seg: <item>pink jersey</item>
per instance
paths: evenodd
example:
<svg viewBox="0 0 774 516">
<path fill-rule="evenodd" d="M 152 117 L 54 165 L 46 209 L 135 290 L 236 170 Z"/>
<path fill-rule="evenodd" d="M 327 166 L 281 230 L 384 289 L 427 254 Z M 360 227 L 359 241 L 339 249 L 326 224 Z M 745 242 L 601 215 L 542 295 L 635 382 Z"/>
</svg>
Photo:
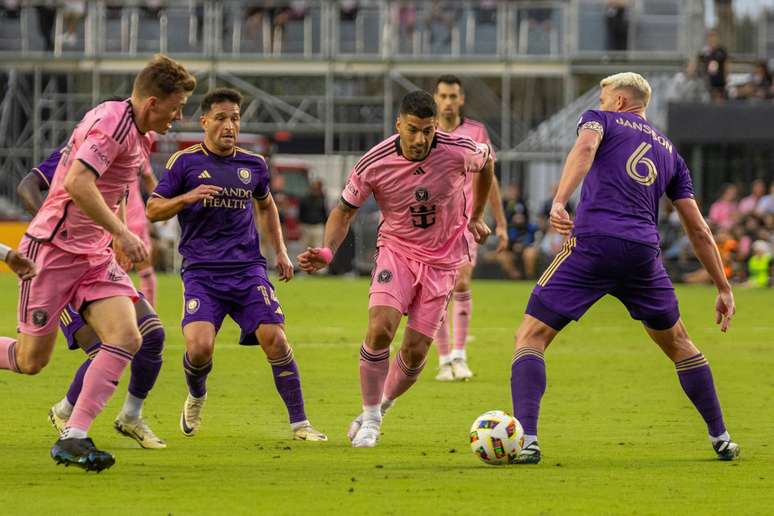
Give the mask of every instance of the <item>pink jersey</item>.
<svg viewBox="0 0 774 516">
<path fill-rule="evenodd" d="M 139 236 L 147 230 L 148 221 L 145 212 L 145 204 L 143 200 L 140 183 L 144 177 L 153 176 L 153 171 L 148 160 L 142 166 L 139 177 L 129 185 L 126 207 L 126 222 L 131 232 Z"/>
<path fill-rule="evenodd" d="M 460 124 L 450 134 L 462 136 L 466 136 L 477 143 L 485 143 L 491 147 L 491 143 L 485 126 L 481 123 L 472 119 L 462 117 Z M 469 199 L 472 199 L 473 193 L 472 177 L 465 183 L 465 192 Z M 472 213 L 472 202 L 467 205 L 467 214 L 469 218 Z M 492 157 L 495 158 L 494 150 L 492 148 Z"/>
<path fill-rule="evenodd" d="M 130 184 L 137 182 L 138 172 L 148 158 L 151 144 L 151 136 L 140 133 L 134 121 L 132 105 L 129 100 L 105 102 L 90 110 L 76 127 L 62 153 L 48 196 L 27 230 L 27 235 L 36 241 L 49 242 L 66 252 L 98 257 L 111 253 L 109 246 L 111 235 L 78 208 L 64 188 L 65 177 L 75 160 L 79 160 L 95 173 L 98 178 L 96 184 L 107 205 L 115 211 Z"/>
<path fill-rule="evenodd" d="M 382 219 L 379 227 L 377 247 L 386 246 L 394 252 L 430 266 L 443 269 L 455 269 L 470 259 L 468 245 L 464 235 L 467 224 L 467 207 L 473 200 L 464 192 L 468 174 L 478 172 L 483 168 L 490 155 L 490 147 L 485 144 L 477 144 L 468 138 L 438 131 L 428 154 L 423 160 L 412 161 L 402 155 L 398 136 L 394 135 L 372 148 L 354 167 L 342 194 L 342 201 L 354 208 L 360 207 L 372 193 L 381 211 Z"/>
</svg>

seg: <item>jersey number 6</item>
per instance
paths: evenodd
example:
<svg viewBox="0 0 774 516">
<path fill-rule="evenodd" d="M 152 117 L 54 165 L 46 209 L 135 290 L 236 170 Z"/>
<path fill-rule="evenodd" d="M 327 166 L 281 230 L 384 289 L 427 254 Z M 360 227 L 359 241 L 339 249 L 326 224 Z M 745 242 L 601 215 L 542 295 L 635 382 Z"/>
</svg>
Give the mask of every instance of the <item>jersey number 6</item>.
<svg viewBox="0 0 774 516">
<path fill-rule="evenodd" d="M 629 157 L 626 164 L 626 170 L 628 175 L 637 182 L 645 186 L 651 186 L 655 181 L 658 174 L 656 167 L 652 160 L 644 156 L 652 148 L 651 144 L 643 142 L 637 148 Z M 636 167 L 640 164 L 644 165 L 648 171 L 647 175 L 643 176 L 638 173 Z"/>
</svg>

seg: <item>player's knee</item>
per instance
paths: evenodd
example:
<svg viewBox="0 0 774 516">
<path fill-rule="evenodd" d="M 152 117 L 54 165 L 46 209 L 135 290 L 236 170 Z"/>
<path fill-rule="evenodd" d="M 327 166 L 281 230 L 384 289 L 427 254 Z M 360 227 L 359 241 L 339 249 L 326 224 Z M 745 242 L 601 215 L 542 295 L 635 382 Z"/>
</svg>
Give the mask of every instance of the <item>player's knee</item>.
<svg viewBox="0 0 774 516">
<path fill-rule="evenodd" d="M 528 347 L 543 350 L 549 344 L 555 333 L 551 328 L 543 324 L 532 324 L 526 321 L 524 321 L 515 334 L 515 345 L 516 349 Z"/>
<path fill-rule="evenodd" d="M 429 351 L 430 343 L 422 341 L 423 342 L 413 342 L 405 344 L 403 351 L 403 357 L 406 362 L 406 365 L 411 368 L 418 368 L 424 361 Z"/>
<path fill-rule="evenodd" d="M 456 292 L 468 292 L 470 289 L 470 277 L 466 275 L 461 274 L 458 278 L 455 285 L 454 290 Z"/>
<path fill-rule="evenodd" d="M 142 336 L 137 329 L 127 329 L 121 333 L 117 340 L 121 345 L 121 347 L 130 353 L 135 354 L 140 350 L 142 343 Z"/>
<path fill-rule="evenodd" d="M 269 358 L 284 356 L 289 349 L 289 344 L 285 335 L 281 328 L 278 327 L 270 331 L 262 332 L 259 339 L 259 342 L 264 351 Z"/>
<path fill-rule="evenodd" d="M 205 363 L 211 359 L 214 351 L 214 342 L 209 337 L 202 335 L 195 335 L 187 338 L 186 344 L 187 353 L 192 363 L 196 365 Z"/>
<path fill-rule="evenodd" d="M 17 366 L 20 373 L 27 375 L 37 375 L 45 368 L 49 361 L 50 356 L 31 354 L 22 354 L 16 356 L 17 362 Z"/>
<path fill-rule="evenodd" d="M 382 349 L 388 347 L 394 338 L 396 329 L 388 324 L 378 321 L 374 321 L 370 326 L 366 340 L 368 345 L 372 348 L 377 349 Z"/>
<path fill-rule="evenodd" d="M 157 316 L 152 316 L 143 320 L 139 325 L 142 337 L 142 343 L 141 352 L 149 356 L 157 356 L 161 357 L 165 339 L 165 332 L 162 324 Z"/>
</svg>

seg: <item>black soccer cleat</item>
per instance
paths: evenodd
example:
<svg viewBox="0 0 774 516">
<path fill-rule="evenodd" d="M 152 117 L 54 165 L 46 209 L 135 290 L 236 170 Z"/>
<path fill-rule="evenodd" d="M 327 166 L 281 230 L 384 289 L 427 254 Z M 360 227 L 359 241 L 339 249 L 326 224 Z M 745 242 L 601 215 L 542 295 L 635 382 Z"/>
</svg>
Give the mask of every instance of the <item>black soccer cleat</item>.
<svg viewBox="0 0 774 516">
<path fill-rule="evenodd" d="M 51 450 L 51 457 L 57 464 L 72 465 L 79 467 L 87 471 L 94 471 L 99 472 L 112 466 L 115 462 L 114 456 L 108 452 L 97 450 L 91 438 L 87 438 L 77 439 L 73 438 L 67 439 L 59 439 L 54 445 Z"/>
<path fill-rule="evenodd" d="M 713 448 L 716 453 L 719 460 L 728 461 L 734 460 L 738 458 L 741 450 L 739 445 L 729 440 L 720 440 L 713 443 Z"/>
<path fill-rule="evenodd" d="M 537 441 L 534 441 L 523 448 L 516 457 L 511 460 L 511 464 L 538 464 L 541 459 L 541 452 Z"/>
</svg>

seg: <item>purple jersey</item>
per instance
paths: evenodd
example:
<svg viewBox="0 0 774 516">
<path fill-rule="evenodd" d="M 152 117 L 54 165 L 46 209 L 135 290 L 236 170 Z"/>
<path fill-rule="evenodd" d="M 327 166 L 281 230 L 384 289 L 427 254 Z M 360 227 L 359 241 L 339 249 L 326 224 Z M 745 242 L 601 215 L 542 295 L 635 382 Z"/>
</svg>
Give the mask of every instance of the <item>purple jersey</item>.
<svg viewBox="0 0 774 516">
<path fill-rule="evenodd" d="M 169 199 L 190 191 L 203 184 L 215 185 L 223 188 L 222 192 L 213 199 L 200 201 L 185 208 L 177 214 L 182 233 L 179 250 L 184 259 L 183 270 L 210 269 L 219 269 L 237 272 L 258 267 L 265 270 L 266 262 L 260 252 L 259 237 L 255 224 L 252 199 L 263 200 L 269 195 L 269 172 L 266 162 L 261 156 L 236 147 L 232 155 L 222 157 L 214 154 L 201 143 L 173 154 L 166 163 L 166 170 L 152 196 Z"/>
<path fill-rule="evenodd" d="M 578 131 L 585 129 L 594 130 L 603 136 L 590 170 L 583 182 L 580 199 L 577 209 L 574 232 L 575 236 L 605 235 L 656 246 L 660 243 L 657 227 L 659 201 L 664 192 L 673 201 L 684 198 L 692 198 L 694 194 L 690 174 L 684 161 L 674 148 L 672 142 L 640 116 L 631 113 L 590 110 L 583 113 L 578 123 Z"/>
<path fill-rule="evenodd" d="M 38 174 L 45 184 L 45 190 L 49 189 L 53 180 L 54 174 L 61 158 L 61 148 L 57 148 L 52 154 L 47 157 L 45 161 L 44 161 L 36 167 L 31 170 Z"/>
</svg>

